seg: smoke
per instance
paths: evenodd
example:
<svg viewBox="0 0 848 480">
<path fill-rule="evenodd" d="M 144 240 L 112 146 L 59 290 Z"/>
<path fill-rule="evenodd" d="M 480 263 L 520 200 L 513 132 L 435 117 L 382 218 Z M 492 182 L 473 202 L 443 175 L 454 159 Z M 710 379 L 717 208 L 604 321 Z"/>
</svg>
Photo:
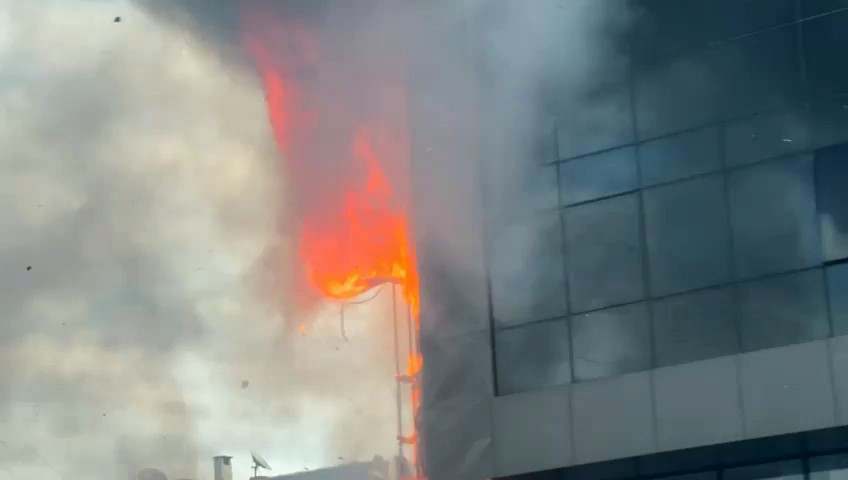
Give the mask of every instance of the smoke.
<svg viewBox="0 0 848 480">
<path fill-rule="evenodd" d="M 10 434 L 0 445 L 0 468 L 22 478 L 38 475 L 123 478 L 144 467 L 157 467 L 172 476 L 201 477 L 213 454 L 236 454 L 236 471 L 247 474 L 247 449 L 259 449 L 279 472 L 359 459 L 390 450 L 394 443 L 389 289 L 372 302 L 346 311 L 348 342 L 341 338 L 336 308 L 310 309 L 311 330 L 305 338 L 281 327 L 301 320 L 289 293 L 298 289 L 293 226 L 306 209 L 324 209 L 325 202 L 302 204 L 308 191 L 329 204 L 350 171 L 336 162 L 335 132 L 324 130 L 310 177 L 291 178 L 274 146 L 261 87 L 241 43 L 239 2 L 219 0 L 70 5 L 57 2 L 33 4 L 1 0 L 0 56 L 5 66 L 0 104 L 11 120 L 0 131 L 2 180 L 8 208 L 0 218 L 6 236 L 0 245 L 4 318 L 0 326 L 0 360 L 16 367 L 0 373 L 0 431 Z M 401 199 L 412 195 L 417 242 L 429 280 L 422 293 L 432 320 L 423 327 L 442 333 L 475 331 L 486 325 L 483 253 L 480 243 L 484 211 L 518 215 L 541 202 L 532 184 L 534 162 L 593 147 L 592 135 L 618 107 L 614 100 L 591 94 L 615 84 L 622 68 L 613 39 L 627 17 L 604 1 L 544 2 L 523 9 L 520 2 L 413 2 L 397 10 L 361 10 L 340 2 L 269 2 L 261 5 L 272 13 L 323 27 L 331 69 L 315 83 L 321 110 L 336 111 L 343 126 L 374 104 L 368 83 L 409 52 L 414 187 L 403 183 L 406 165 L 385 165 Z M 533 255 L 539 238 L 520 236 L 507 249 L 517 257 Z M 554 124 L 585 134 L 556 138 Z M 473 82 L 482 71 L 486 80 L 480 92 Z M 569 111 L 587 112 L 576 125 Z M 556 90 L 557 103 L 546 100 Z"/>
</svg>

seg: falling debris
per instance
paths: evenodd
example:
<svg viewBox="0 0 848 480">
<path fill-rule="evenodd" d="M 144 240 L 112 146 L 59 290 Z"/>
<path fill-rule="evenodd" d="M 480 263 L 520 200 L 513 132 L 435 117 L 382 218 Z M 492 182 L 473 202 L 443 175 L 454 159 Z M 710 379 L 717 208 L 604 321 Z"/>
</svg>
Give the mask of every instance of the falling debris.
<svg viewBox="0 0 848 480">
<path fill-rule="evenodd" d="M 242 389 L 246 389 L 249 385 L 249 381 L 245 380 L 244 379 L 241 383 L 241 387 Z"/>
</svg>

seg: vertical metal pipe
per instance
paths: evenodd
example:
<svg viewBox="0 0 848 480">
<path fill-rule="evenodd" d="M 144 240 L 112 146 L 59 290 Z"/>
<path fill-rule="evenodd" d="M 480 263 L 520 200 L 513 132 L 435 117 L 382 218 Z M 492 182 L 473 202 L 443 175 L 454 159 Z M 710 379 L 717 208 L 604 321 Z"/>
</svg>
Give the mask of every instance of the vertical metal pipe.
<svg viewBox="0 0 848 480">
<path fill-rule="evenodd" d="M 398 321 L 397 314 L 397 302 L 396 285 L 392 283 L 392 319 L 394 335 L 395 371 L 396 391 L 397 426 L 398 426 L 397 438 L 398 444 L 398 457 L 395 462 L 397 471 L 397 478 L 400 479 L 402 475 L 403 443 L 402 444 L 403 429 L 402 406 L 402 392 L 400 380 L 401 377 L 400 362 Z"/>
</svg>

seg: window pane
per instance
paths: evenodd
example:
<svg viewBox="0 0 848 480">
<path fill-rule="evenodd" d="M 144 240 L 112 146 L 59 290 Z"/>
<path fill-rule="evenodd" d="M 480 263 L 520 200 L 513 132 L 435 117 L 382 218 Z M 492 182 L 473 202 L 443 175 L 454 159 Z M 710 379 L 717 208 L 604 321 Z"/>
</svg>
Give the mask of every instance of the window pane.
<svg viewBox="0 0 848 480">
<path fill-rule="evenodd" d="M 801 3 L 802 9 L 801 13 L 803 17 L 809 17 L 848 7 L 848 0 L 806 0 Z"/>
<path fill-rule="evenodd" d="M 580 381 L 650 369 L 650 327 L 646 303 L 640 303 L 613 308 L 572 317 L 575 379 Z"/>
<path fill-rule="evenodd" d="M 640 18 L 635 27 L 634 43 L 637 57 L 650 59 L 704 46 L 711 42 L 726 40 L 737 36 L 762 30 L 795 20 L 794 0 L 711 0 L 707 2 L 682 2 L 678 0 L 636 0 L 635 4 L 646 18 Z"/>
<path fill-rule="evenodd" d="M 842 12 L 810 20 L 802 24 L 804 51 L 809 82 L 812 93 L 817 96 L 831 96 L 836 94 L 848 92 L 848 67 L 840 53 L 848 47 L 848 12 Z"/>
<path fill-rule="evenodd" d="M 719 120 L 798 103 L 804 100 L 795 27 L 784 27 L 722 44 L 675 60 L 669 63 L 637 70 L 635 85 L 639 138 L 646 138 L 710 123 Z"/>
<path fill-rule="evenodd" d="M 828 268 L 828 284 L 832 315 L 835 335 L 848 335 L 848 264 L 843 264 Z"/>
<path fill-rule="evenodd" d="M 718 149 L 718 135 L 715 127 L 694 131 L 645 143 L 640 146 L 640 156 L 642 180 L 643 185 L 649 186 L 716 170 L 720 168 L 720 163 Z"/>
<path fill-rule="evenodd" d="M 812 103 L 811 112 L 811 120 L 812 142 L 813 146 L 818 147 L 822 147 L 837 144 L 843 142 L 848 141 L 848 96 L 836 97 L 838 98 L 818 99 Z"/>
<path fill-rule="evenodd" d="M 606 83 L 602 78 L 584 95 L 569 95 L 556 101 L 558 113 L 557 118 L 557 139 L 559 158 L 565 159 L 633 142 L 633 132 L 629 83 L 620 80 L 626 78 L 626 72 L 621 72 L 617 75 L 611 71 L 608 77 L 614 81 Z M 563 85 L 561 81 L 556 85 Z"/>
<path fill-rule="evenodd" d="M 810 458 L 810 480 L 848 480 L 848 454 L 839 454 L 817 457 Z"/>
<path fill-rule="evenodd" d="M 757 465 L 728 469 L 724 473 L 724 480 L 795 480 L 801 480 L 804 478 L 802 465 L 800 460 L 793 460 Z"/>
<path fill-rule="evenodd" d="M 505 168 L 495 165 L 490 168 L 484 168 L 488 197 L 498 202 L 487 205 L 489 214 L 500 217 L 509 216 L 525 215 L 533 211 L 557 208 L 559 203 L 557 165 L 533 166 L 525 168 Z"/>
<path fill-rule="evenodd" d="M 848 449 L 848 427 L 838 427 L 821 430 L 808 431 L 804 434 L 807 452 L 830 452 L 838 450 L 844 450 Z"/>
<path fill-rule="evenodd" d="M 732 291 L 725 289 L 708 290 L 664 299 L 654 304 L 654 325 L 656 360 L 659 367 L 685 363 L 737 353 L 739 343 L 737 338 Z"/>
<path fill-rule="evenodd" d="M 637 173 L 635 159 L 635 148 L 629 147 L 569 161 L 560 165 L 560 184 L 562 189 L 563 201 L 566 205 L 587 201 L 636 189 L 637 185 Z"/>
<path fill-rule="evenodd" d="M 729 187 L 736 260 L 739 277 L 744 278 L 811 266 L 820 263 L 820 251 L 815 214 L 812 160 L 807 156 L 771 162 L 731 173 L 729 180 Z"/>
<path fill-rule="evenodd" d="M 506 226 L 493 238 L 490 265 L 494 317 L 499 326 L 509 325 L 561 316 L 566 313 L 566 295 L 559 211 L 547 211 Z"/>
<path fill-rule="evenodd" d="M 742 324 L 741 328 L 743 351 L 749 351 L 775 347 L 826 338 L 829 332 L 825 301 L 823 280 L 821 270 L 812 270 L 748 283 L 740 286 L 740 291 L 742 310 Z"/>
<path fill-rule="evenodd" d="M 571 378 L 569 358 L 569 340 L 568 323 L 564 318 L 505 330 L 496 331 L 496 349 L 498 386 L 500 395 L 570 383 Z"/>
<path fill-rule="evenodd" d="M 724 182 L 722 177 L 717 175 L 648 190 L 644 194 L 644 202 L 652 295 L 657 296 L 717 284 L 728 280 L 730 276 L 730 235 L 724 193 Z"/>
<path fill-rule="evenodd" d="M 565 216 L 565 223 L 569 263 L 568 276 L 573 311 L 583 311 L 601 308 L 610 305 L 638 300 L 644 296 L 638 222 L 638 206 L 636 196 L 632 194 L 567 209 Z"/>
<path fill-rule="evenodd" d="M 722 444 L 718 446 L 718 456 L 724 464 L 746 464 L 793 457 L 801 455 L 803 451 L 801 435 L 790 434 L 745 440 Z"/>
<path fill-rule="evenodd" d="M 727 164 L 736 165 L 754 162 L 768 158 L 789 154 L 805 149 L 809 143 L 809 136 L 807 123 L 808 115 L 802 108 L 786 111 L 758 115 L 734 122 L 727 126 L 725 134 Z"/>
<path fill-rule="evenodd" d="M 710 471 L 708 472 L 704 472 L 682 475 L 678 475 L 666 477 L 662 477 L 662 480 L 713 480 L 717 479 L 717 471 Z"/>
<path fill-rule="evenodd" d="M 826 261 L 848 258 L 848 145 L 842 145 L 816 152 L 816 177 L 817 199 L 820 229 L 822 236 L 823 254 Z"/>
</svg>

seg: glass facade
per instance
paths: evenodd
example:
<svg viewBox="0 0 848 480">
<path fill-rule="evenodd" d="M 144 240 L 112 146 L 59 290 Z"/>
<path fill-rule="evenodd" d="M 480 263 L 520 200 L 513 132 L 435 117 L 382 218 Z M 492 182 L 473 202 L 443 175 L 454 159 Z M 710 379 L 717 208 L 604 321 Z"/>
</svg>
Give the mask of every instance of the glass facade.
<svg viewBox="0 0 848 480">
<path fill-rule="evenodd" d="M 775 480 L 848 480 L 848 427 L 835 428 L 717 445 L 584 465 L 509 477 L 509 480 Z"/>
<path fill-rule="evenodd" d="M 591 97 L 611 113 L 600 120 L 572 118 L 580 109 L 570 109 L 555 120 L 557 148 L 550 148 L 549 124 L 541 135 L 550 158 L 524 162 L 532 171 L 527 178 L 539 178 L 538 200 L 506 227 L 490 229 L 488 245 L 496 372 L 499 394 L 508 394 L 848 334 L 848 196 L 848 64 L 841 57 L 848 46 L 848 3 L 842 0 L 717 0 L 689 2 L 674 0 L 631 0 L 631 5 L 645 15 L 634 28 L 626 81 L 600 84 Z M 810 474 L 793 462 L 725 470 L 723 478 L 841 478 L 847 473 Z M 713 474 L 694 473 L 691 479 L 714 478 Z"/>
</svg>

